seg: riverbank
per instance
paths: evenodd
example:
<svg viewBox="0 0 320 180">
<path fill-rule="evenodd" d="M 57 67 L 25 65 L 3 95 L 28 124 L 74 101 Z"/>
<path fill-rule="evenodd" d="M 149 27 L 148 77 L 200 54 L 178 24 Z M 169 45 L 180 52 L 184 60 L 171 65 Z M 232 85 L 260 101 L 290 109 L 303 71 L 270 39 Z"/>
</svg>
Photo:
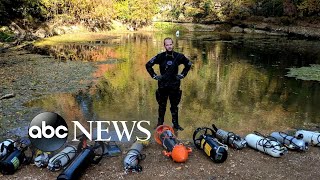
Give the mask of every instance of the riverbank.
<svg viewBox="0 0 320 180">
<path fill-rule="evenodd" d="M 109 32 L 149 32 L 147 31 L 156 32 L 154 31 L 175 33 L 178 30 L 183 32 L 205 32 L 203 31 L 212 32 L 232 33 L 255 34 L 274 36 L 282 36 L 295 37 L 305 39 L 320 40 L 320 22 L 298 21 L 292 22 L 285 18 L 273 18 L 253 17 L 246 20 L 230 22 L 219 22 L 208 24 L 198 23 L 154 22 L 150 25 L 137 29 L 133 29 L 118 21 L 112 20 L 110 25 L 111 29 L 98 29 L 100 28 L 89 29 L 82 24 L 74 24 L 70 25 L 64 24 L 55 24 L 47 23 L 36 29 L 30 30 L 27 32 L 20 30 L 21 31 L 10 32 L 7 27 L 2 27 L 0 31 L 8 34 L 6 38 L 10 40 L 9 42 L 0 42 L 0 52 L 13 46 L 18 45 L 25 41 L 35 40 L 44 38 L 66 34 L 89 32 L 98 32 L 102 33 Z"/>
<path fill-rule="evenodd" d="M 10 136 L 9 130 L 18 127 L 23 127 L 27 126 L 31 119 L 42 111 L 39 109 L 24 107 L 24 103 L 39 98 L 45 95 L 59 93 L 76 93 L 87 90 L 92 86 L 94 78 L 92 75 L 96 69 L 93 63 L 70 61 L 58 61 L 52 57 L 34 54 L 32 54 L 18 47 L 10 50 L 4 53 L 0 53 L 0 73 L 1 77 L 0 82 L 0 98 L 11 93 L 11 97 L 0 99 L 0 124 L 1 130 L 0 135 L 4 138 Z"/>
<path fill-rule="evenodd" d="M 309 39 L 320 40 L 320 24 L 314 23 L 311 24 L 306 22 L 301 21 L 291 25 L 285 25 L 277 20 L 269 18 L 263 18 L 258 21 L 256 20 L 252 21 L 252 20 L 232 22 L 222 22 L 214 24 L 207 24 L 185 23 L 174 23 L 172 24 L 168 22 L 166 23 L 154 23 L 153 26 L 142 29 L 146 31 L 156 29 L 155 26 L 159 29 L 164 29 L 164 31 L 168 31 L 175 32 L 178 30 L 193 32 L 210 32 L 231 33 L 254 34 L 274 36 L 282 36 L 295 37 L 303 39 Z"/>
</svg>

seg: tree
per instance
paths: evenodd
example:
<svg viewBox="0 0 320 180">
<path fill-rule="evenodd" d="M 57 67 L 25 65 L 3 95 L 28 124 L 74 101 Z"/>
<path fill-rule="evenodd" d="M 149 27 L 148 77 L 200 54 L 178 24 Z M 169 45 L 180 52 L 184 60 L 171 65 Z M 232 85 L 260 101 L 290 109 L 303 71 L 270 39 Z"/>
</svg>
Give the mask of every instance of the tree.
<svg viewBox="0 0 320 180">
<path fill-rule="evenodd" d="M 149 24 L 151 21 L 153 17 L 158 11 L 157 0 L 153 1 L 154 0 L 120 0 L 122 1 L 117 1 L 115 4 L 116 18 L 124 22 L 130 24 L 135 27 L 134 28 Z"/>
<path fill-rule="evenodd" d="M 304 0 L 298 5 L 298 9 L 300 12 L 301 16 L 315 16 L 319 15 L 320 11 L 320 1 L 318 0 Z"/>
<path fill-rule="evenodd" d="M 11 22 L 12 21 L 18 18 L 22 18 L 23 16 L 23 9 L 25 5 L 24 1 L 22 0 L 1 0 L 0 3 L 0 25 L 9 25 Z"/>
</svg>

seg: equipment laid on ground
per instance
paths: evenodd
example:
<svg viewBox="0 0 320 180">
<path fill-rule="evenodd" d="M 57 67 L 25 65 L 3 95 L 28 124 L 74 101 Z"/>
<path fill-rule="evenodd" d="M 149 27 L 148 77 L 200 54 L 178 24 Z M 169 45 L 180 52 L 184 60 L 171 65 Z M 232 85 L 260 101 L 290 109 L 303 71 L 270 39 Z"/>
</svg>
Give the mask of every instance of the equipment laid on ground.
<svg viewBox="0 0 320 180">
<path fill-rule="evenodd" d="M 8 139 L 0 143 L 0 160 L 8 154 L 14 151 L 15 145 L 14 141 L 10 139 Z"/>
<path fill-rule="evenodd" d="M 87 138 L 83 135 L 78 146 L 78 150 L 77 151 L 79 152 L 75 158 L 66 168 L 57 178 L 57 180 L 70 180 L 79 179 L 85 170 L 91 163 L 98 164 L 103 157 L 105 152 L 105 145 L 103 142 L 99 141 L 95 141 L 94 145 L 91 145 L 91 146 L 87 144 Z"/>
<path fill-rule="evenodd" d="M 28 164 L 30 163 L 32 159 L 33 153 L 30 154 L 32 154 L 31 157 L 27 157 L 25 153 L 25 151 L 30 150 L 29 148 L 31 144 L 30 140 L 26 138 L 24 138 L 15 142 L 16 144 L 12 152 L 7 154 L 2 160 L 0 163 L 0 170 L 2 174 L 7 175 L 14 174 L 14 172 L 18 169 L 21 164 Z"/>
<path fill-rule="evenodd" d="M 280 157 L 286 153 L 287 153 L 287 148 L 283 146 L 282 145 L 281 143 L 274 138 L 272 137 L 266 137 L 261 134 L 257 132 L 254 132 L 254 134 L 248 134 L 245 138 L 249 146 L 260 151 L 261 151 L 274 157 Z"/>
<path fill-rule="evenodd" d="M 77 151 L 76 147 L 69 145 L 68 145 L 60 152 L 54 156 L 49 160 L 47 168 L 51 171 L 58 171 L 60 170 L 70 162 L 72 161 L 75 156 L 77 152 Z"/>
<path fill-rule="evenodd" d="M 308 143 L 304 141 L 301 139 L 296 138 L 287 134 L 283 132 L 272 132 L 271 135 L 273 137 L 278 140 L 278 141 L 282 143 L 288 148 L 293 150 L 304 151 L 308 150 Z"/>
<path fill-rule="evenodd" d="M 39 149 L 35 156 L 37 157 L 34 160 L 34 164 L 38 167 L 42 167 L 40 168 L 47 167 L 50 158 L 49 157 L 49 153 L 45 152 L 43 152 L 40 150 Z"/>
<path fill-rule="evenodd" d="M 302 138 L 303 141 L 307 142 L 311 145 L 316 146 L 320 146 L 320 133 L 318 132 L 309 131 L 303 130 L 299 130 L 295 133 L 295 137 L 300 138 Z"/>
<path fill-rule="evenodd" d="M 247 142 L 242 138 L 238 135 L 232 132 L 225 131 L 221 129 L 218 129 L 213 123 L 212 125 L 214 132 L 215 130 L 215 135 L 217 139 L 218 139 L 223 143 L 231 146 L 232 148 L 237 149 L 242 149 L 246 147 L 247 146 Z"/>
<path fill-rule="evenodd" d="M 175 134 L 174 136 L 174 131 L 171 126 L 163 125 L 161 125 L 157 127 L 155 131 L 154 137 L 157 143 L 163 146 L 166 150 L 167 151 L 163 151 L 163 154 L 168 157 L 172 156 L 173 161 L 180 163 L 186 161 L 190 152 L 192 152 L 192 149 L 188 147 L 187 149 L 182 143 L 181 143 L 177 140 Z"/>
<path fill-rule="evenodd" d="M 108 141 L 110 142 L 104 143 L 105 146 L 104 151 L 104 155 L 108 157 L 113 157 L 121 155 L 121 150 L 117 144 L 113 141 Z"/>
<path fill-rule="evenodd" d="M 145 154 L 141 154 L 141 152 L 143 148 L 144 144 L 148 145 L 148 142 L 138 141 L 138 140 L 134 142 L 128 151 L 126 157 L 125 157 L 123 162 L 125 171 L 126 173 L 129 172 L 140 172 L 142 171 L 142 167 L 139 164 L 140 161 L 144 159 L 145 159 L 146 155 Z"/>
<path fill-rule="evenodd" d="M 210 159 L 217 163 L 222 163 L 226 160 L 228 156 L 228 151 L 227 153 L 228 147 L 228 146 L 219 142 L 214 136 L 214 130 L 210 129 L 211 128 L 201 127 L 203 128 L 198 128 L 194 131 L 193 136 L 193 140 L 195 145 L 198 149 L 202 149 L 205 153 L 207 155 L 211 158 Z"/>
<path fill-rule="evenodd" d="M 81 175 L 88 166 L 92 163 L 94 163 L 93 159 L 95 158 L 94 147 L 87 147 L 81 151 L 71 163 L 57 178 L 57 180 L 68 180 L 79 179 Z M 101 160 L 99 158 L 99 161 L 95 163 L 97 163 Z"/>
</svg>

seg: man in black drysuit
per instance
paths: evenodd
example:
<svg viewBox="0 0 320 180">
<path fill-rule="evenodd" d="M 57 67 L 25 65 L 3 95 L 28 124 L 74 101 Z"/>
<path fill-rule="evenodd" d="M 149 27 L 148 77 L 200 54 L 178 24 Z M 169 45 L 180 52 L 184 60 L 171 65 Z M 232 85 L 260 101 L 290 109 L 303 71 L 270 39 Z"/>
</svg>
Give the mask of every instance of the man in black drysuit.
<svg viewBox="0 0 320 180">
<path fill-rule="evenodd" d="M 164 46 L 167 51 L 160 53 L 147 62 L 146 67 L 147 71 L 153 79 L 158 80 L 158 88 L 156 92 L 156 99 L 159 105 L 158 113 L 159 113 L 158 121 L 157 126 L 164 124 L 164 118 L 166 110 L 166 106 L 168 98 L 169 98 L 171 106 L 170 110 L 172 115 L 173 128 L 180 131 L 185 130 L 179 125 L 178 118 L 178 105 L 181 99 L 182 92 L 180 89 L 180 82 L 187 74 L 190 69 L 192 64 L 183 54 L 173 51 L 173 40 L 170 38 L 164 38 Z M 162 75 L 157 75 L 154 71 L 153 66 L 158 63 L 160 67 L 160 74 Z M 178 67 L 181 63 L 185 66 L 181 74 L 178 74 Z"/>
</svg>

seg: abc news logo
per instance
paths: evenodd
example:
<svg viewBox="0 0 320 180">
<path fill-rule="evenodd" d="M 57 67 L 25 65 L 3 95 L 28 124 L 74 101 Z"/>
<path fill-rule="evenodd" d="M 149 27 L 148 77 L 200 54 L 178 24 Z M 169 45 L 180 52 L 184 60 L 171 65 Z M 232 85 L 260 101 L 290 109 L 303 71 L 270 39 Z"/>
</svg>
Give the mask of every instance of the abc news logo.
<svg viewBox="0 0 320 180">
<path fill-rule="evenodd" d="M 43 151 L 54 151 L 62 147 L 67 140 L 68 136 L 68 127 L 65 121 L 62 117 L 55 113 L 49 112 L 45 112 L 36 116 L 31 122 L 29 128 L 29 137 L 32 144 L 39 149 Z M 148 136 L 144 139 L 142 138 L 136 137 L 137 140 L 142 141 L 146 141 L 150 139 L 151 135 L 150 131 L 146 128 L 142 126 L 142 123 L 146 123 L 150 126 L 150 121 L 132 121 L 133 125 L 131 131 L 129 132 L 125 121 L 119 121 L 124 129 L 121 131 L 118 125 L 118 121 L 112 121 L 116 133 L 120 142 L 125 135 L 129 142 L 136 124 L 137 129 Z M 107 139 L 102 139 L 102 132 L 104 131 L 108 133 L 109 129 L 108 128 L 104 129 L 102 128 L 102 124 L 106 124 L 110 126 L 110 121 L 87 121 L 90 125 L 90 129 L 89 133 L 78 121 L 72 121 L 74 124 L 74 139 L 71 141 L 79 141 L 76 136 L 76 131 L 77 127 L 89 140 L 92 140 L 92 124 L 95 122 L 97 125 L 97 137 L 96 141 L 111 141 L 111 137 Z"/>
<path fill-rule="evenodd" d="M 47 126 L 45 121 L 42 121 L 42 125 L 41 127 L 37 126 L 32 126 L 29 130 L 29 136 L 33 138 L 42 138 L 42 136 L 45 138 L 52 138 L 55 136 L 57 136 L 59 138 L 66 138 L 68 135 L 68 128 L 65 126 L 61 125 L 56 128 L 56 129 L 51 126 L 48 125 Z M 60 134 L 60 130 L 64 132 L 63 134 Z"/>
<path fill-rule="evenodd" d="M 30 140 L 33 145 L 39 149 L 43 151 L 54 151 L 58 149 L 63 146 L 63 145 L 66 141 L 68 136 L 68 127 L 65 121 L 62 117 L 55 113 L 49 112 L 45 112 L 36 116 L 31 122 L 29 126 L 29 132 L 28 130 Z"/>
</svg>

